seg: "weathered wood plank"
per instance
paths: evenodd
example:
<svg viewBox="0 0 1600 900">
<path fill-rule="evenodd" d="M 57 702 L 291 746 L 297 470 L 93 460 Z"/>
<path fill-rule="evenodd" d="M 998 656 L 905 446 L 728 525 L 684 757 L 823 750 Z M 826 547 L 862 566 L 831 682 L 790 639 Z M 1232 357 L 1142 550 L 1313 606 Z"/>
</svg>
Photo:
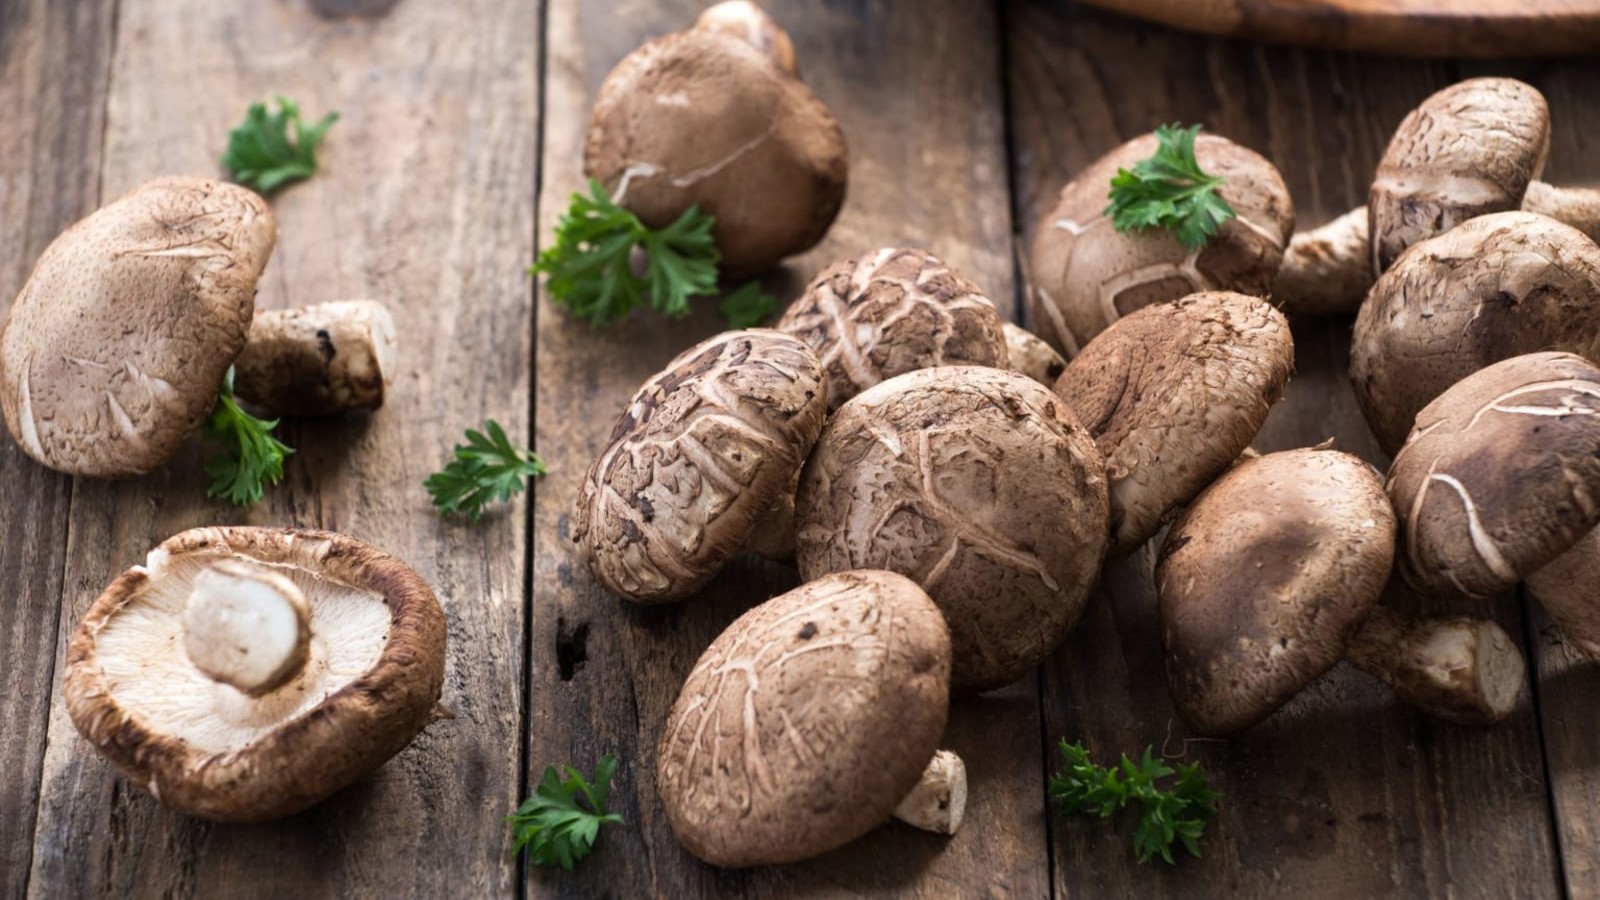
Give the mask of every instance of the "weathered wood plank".
<svg viewBox="0 0 1600 900">
<path fill-rule="evenodd" d="M 0 128 L 0 316 L 25 281 L 37 256 L 62 229 L 97 205 L 106 88 L 111 66 L 114 0 L 69 5 L 37 1 L 0 4 L 0 107 L 9 110 L 7 127 Z M 0 493 L 7 509 L 0 526 L 0 642 L 0 788 L 0 897 L 22 896 L 28 876 L 56 648 L 71 480 L 31 462 L 9 437 L 0 437 Z"/>
<path fill-rule="evenodd" d="M 323 17 L 310 5 L 129 1 L 120 10 L 103 174 L 106 196 L 116 196 L 146 178 L 167 173 L 216 174 L 227 133 L 250 103 L 280 92 L 298 99 L 306 112 L 343 111 L 322 152 L 323 174 L 274 198 L 281 238 L 258 295 L 263 308 L 370 295 L 391 302 L 401 333 L 401 371 L 386 408 L 367 417 L 285 423 L 285 439 L 296 448 L 283 483 L 260 507 L 243 512 L 206 500 L 194 450 L 145 479 L 81 485 L 71 513 L 63 635 L 110 578 L 175 531 L 205 523 L 298 524 L 350 532 L 409 560 L 436 588 L 449 616 L 449 660 L 443 701 L 458 717 L 435 725 L 390 764 L 311 812 L 279 823 L 248 827 L 214 825 L 169 814 L 113 774 L 74 731 L 57 696 L 52 711 L 30 891 L 33 896 L 503 896 L 513 893 L 516 870 L 502 818 L 518 792 L 523 654 L 525 517 L 521 503 L 477 526 L 439 520 L 419 482 L 443 461 L 463 429 L 495 416 L 514 434 L 527 434 L 531 317 L 524 269 L 532 255 L 540 22 L 536 5 L 506 0 L 402 4 L 361 18 Z"/>
<path fill-rule="evenodd" d="M 1435 723 L 1397 705 L 1381 686 L 1342 666 L 1262 726 L 1228 742 L 1189 742 L 1165 692 L 1148 552 L 1112 569 L 1097 602 L 1045 676 L 1046 732 L 1084 740 L 1103 755 L 1136 751 L 1151 742 L 1168 754 L 1202 759 L 1227 799 L 1205 845 L 1208 857 L 1169 868 L 1134 866 L 1125 831 L 1114 835 L 1097 822 L 1054 821 L 1056 891 L 1064 897 L 1274 895 L 1289 889 L 1297 896 L 1554 896 L 1560 894 L 1537 725 L 1531 703 L 1498 728 L 1475 730 Z M 1315 225 L 1362 201 L 1376 162 L 1394 125 L 1423 95 L 1455 79 L 1451 67 L 1292 50 L 1195 37 L 1039 0 L 1021 0 L 1007 6 L 1008 61 L 1020 224 L 1029 230 L 1067 178 L 1107 149 L 1164 121 L 1199 122 L 1264 153 L 1284 170 L 1302 225 Z M 1341 446 L 1381 464 L 1347 382 L 1348 320 L 1296 323 L 1297 367 L 1286 400 L 1273 413 L 1257 445 L 1262 451 L 1308 445 L 1336 435 Z M 1521 615 L 1513 602 L 1476 605 L 1520 636 Z"/>
<path fill-rule="evenodd" d="M 641 315 L 604 331 L 573 323 L 543 297 L 538 316 L 536 434 L 553 472 L 540 484 L 535 505 L 530 744 L 531 779 L 547 764 L 572 760 L 586 766 L 608 750 L 623 759 L 616 797 L 629 826 L 606 831 L 593 859 L 573 875 L 533 870 L 528 889 L 537 896 L 747 896 L 888 893 L 925 897 L 1048 894 L 1043 808 L 1039 784 L 1037 689 L 1032 681 L 981 699 L 957 704 L 947 742 L 966 757 L 974 786 L 966 826 L 949 841 L 893 824 L 815 862 L 772 870 L 720 873 L 686 855 L 668 829 L 653 784 L 654 748 L 667 711 L 698 654 L 738 612 L 796 583 L 792 570 L 748 560 L 738 562 L 701 596 L 670 608 L 638 610 L 596 588 L 568 541 L 568 510 L 586 470 L 634 388 L 677 352 L 720 328 L 715 313 L 706 308 L 680 324 Z M 795 296 L 807 277 L 835 258 L 898 242 L 928 248 L 968 274 L 1009 308 L 1013 292 L 997 28 L 993 9 L 965 2 L 850 4 L 787 0 L 766 5 L 793 34 L 803 74 L 842 120 L 851 152 L 850 198 L 826 242 L 772 280 L 785 302 Z M 648 4 L 559 1 L 551 3 L 541 232 L 545 237 L 581 179 L 580 152 L 591 95 L 612 65 L 643 39 L 690 25 L 701 3 L 682 1 Z"/>
</svg>

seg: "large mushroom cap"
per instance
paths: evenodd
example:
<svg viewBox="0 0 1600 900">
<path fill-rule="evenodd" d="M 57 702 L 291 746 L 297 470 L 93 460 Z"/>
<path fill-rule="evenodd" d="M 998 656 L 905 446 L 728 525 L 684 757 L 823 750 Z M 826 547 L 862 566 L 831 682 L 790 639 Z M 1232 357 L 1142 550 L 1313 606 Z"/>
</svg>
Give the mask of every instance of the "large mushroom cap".
<svg viewBox="0 0 1600 900">
<path fill-rule="evenodd" d="M 1399 572 L 1414 588 L 1437 595 L 1489 596 L 1508 589 L 1574 545 L 1600 518 L 1600 368 L 1573 354 L 1548 352 L 1513 357 L 1478 371 L 1447 390 L 1417 414 L 1416 427 L 1389 469 L 1388 491 L 1401 522 Z"/>
<path fill-rule="evenodd" d="M 70 227 L 44 251 L 0 328 L 0 406 L 10 432 L 31 458 L 53 469 L 78 476 L 109 477 L 146 473 L 167 461 L 199 427 L 214 405 L 226 369 L 244 346 L 254 310 L 255 284 L 275 245 L 276 228 L 265 201 L 251 191 L 226 183 L 197 178 L 166 178 L 150 181 Z"/>
<path fill-rule="evenodd" d="M 884 568 L 912 577 L 933 597 L 950 625 L 954 649 L 954 685 L 961 691 L 986 690 L 1017 680 L 1054 650 L 1079 615 L 1100 567 L 1108 540 L 1106 484 L 1100 455 L 1072 412 L 1048 390 L 1018 373 L 993 368 L 947 367 L 915 371 L 886 381 L 849 401 L 831 418 L 804 469 L 797 504 L 797 563 L 804 578 L 858 568 Z"/>
<path fill-rule="evenodd" d="M 652 228 L 666 227 L 692 205 L 715 217 L 714 239 L 721 254 L 721 272 L 729 277 L 761 271 L 818 243 L 842 205 L 848 172 L 843 132 L 829 110 L 802 82 L 786 73 L 758 47 L 741 38 L 706 28 L 671 34 L 645 44 L 623 59 L 601 84 L 584 151 L 584 171 L 610 189 L 617 200 Z"/>
<path fill-rule="evenodd" d="M 69 714 L 81 734 L 130 778 L 171 810 L 220 821 L 249 822 L 285 816 L 313 805 L 398 753 L 432 718 L 442 688 L 446 625 L 438 601 L 419 575 L 398 560 L 347 536 L 321 532 L 238 527 L 193 529 L 169 539 L 113 582 L 91 607 L 68 646 L 64 693 Z M 244 645 L 269 657 L 264 667 L 219 642 Z M 293 664 L 289 673 L 268 671 L 285 659 Z M 298 596 L 304 612 L 303 631 L 295 623 Z M 246 678 L 249 692 L 233 685 Z"/>
<path fill-rule="evenodd" d="M 1369 195 L 1368 209 L 1373 271 L 1383 273 L 1410 245 L 1449 230 L 1477 216 L 1520 208 L 1529 185 L 1542 171 L 1549 144 L 1549 112 L 1545 99 L 1535 88 L 1512 78 L 1474 78 L 1451 85 L 1430 96 L 1402 121 L 1380 161 Z"/>
<path fill-rule="evenodd" d="M 858 393 L 886 379 L 918 369 L 954 365 L 1006 366 L 1007 354 L 1001 319 L 992 301 L 979 288 L 931 254 L 921 250 L 885 248 L 833 264 L 818 275 L 775 327 L 804 341 L 817 352 L 827 372 L 830 413 Z"/>
<path fill-rule="evenodd" d="M 1131 553 L 1157 532 L 1168 513 L 1192 498 L 1247 450 L 1274 404 L 1282 397 L 1293 363 L 1293 344 L 1287 319 L 1267 302 L 1239 294 L 1215 292 L 1192 295 L 1176 302 L 1147 307 L 1113 324 L 1073 360 L 1055 385 L 1055 392 L 1077 414 L 1104 454 L 1110 493 L 1113 556 Z"/>
<path fill-rule="evenodd" d="M 1160 623 L 1171 695 L 1184 720 L 1202 734 L 1236 733 L 1262 720 L 1344 657 L 1348 642 L 1383 592 L 1393 562 L 1395 519 L 1377 473 L 1358 458 L 1338 451 L 1303 449 L 1268 454 L 1233 468 L 1199 496 L 1168 533 L 1156 570 Z"/>
<path fill-rule="evenodd" d="M 827 412 L 823 370 L 814 353 L 799 340 L 773 330 L 750 329 L 719 334 L 685 351 L 639 389 L 613 431 L 610 442 L 592 466 L 577 499 L 573 533 L 595 578 L 610 590 L 636 602 L 655 603 L 680 599 L 700 589 L 746 542 L 758 522 L 788 486 L 816 440 Z"/>
<path fill-rule="evenodd" d="M 710 645 L 691 672 L 668 717 L 657 758 L 657 786 L 672 830 L 691 853 L 712 864 L 731 867 L 791 862 L 820 854 L 853 840 L 886 820 L 916 783 L 933 756 L 945 725 L 949 699 L 950 637 L 939 611 L 920 588 L 904 577 L 880 570 L 832 574 L 770 600 L 741 616 Z"/>
<path fill-rule="evenodd" d="M 1477 217 L 1443 234 L 1411 246 L 1375 284 L 1357 318 L 1351 350 L 1350 374 L 1358 401 L 1381 446 L 1392 455 L 1404 441 L 1419 410 L 1459 380 L 1490 363 L 1525 353 L 1555 349 L 1600 359 L 1600 247 L 1578 230 L 1543 216 L 1522 212 L 1506 212 Z"/>
<path fill-rule="evenodd" d="M 1105 214 L 1112 177 L 1155 153 L 1158 144 L 1153 134 L 1139 137 L 1111 151 L 1064 186 L 1057 202 L 1037 225 L 1030 255 L 1030 320 L 1038 333 L 1070 359 L 1093 338 L 1113 322 L 1139 308 L 1201 291 L 1227 290 L 1262 296 L 1271 288 L 1293 228 L 1293 207 L 1287 188 L 1274 166 L 1260 155 L 1217 135 L 1199 134 L 1195 146 L 1196 158 L 1204 172 L 1227 179 L 1218 192 L 1237 212 L 1200 250 L 1188 250 L 1168 231 L 1154 230 L 1119 233 Z"/>
</svg>

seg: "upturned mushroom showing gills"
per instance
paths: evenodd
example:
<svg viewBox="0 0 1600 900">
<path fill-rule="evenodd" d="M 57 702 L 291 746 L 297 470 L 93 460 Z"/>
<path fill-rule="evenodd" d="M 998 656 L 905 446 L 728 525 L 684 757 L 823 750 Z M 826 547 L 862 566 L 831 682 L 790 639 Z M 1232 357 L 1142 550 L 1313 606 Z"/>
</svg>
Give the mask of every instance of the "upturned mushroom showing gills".
<svg viewBox="0 0 1600 900">
<path fill-rule="evenodd" d="M 853 571 L 828 575 L 757 606 L 732 623 L 698 659 L 668 717 L 656 758 L 656 783 L 671 829 L 689 852 L 715 866 L 734 867 L 794 862 L 840 847 L 890 819 L 899 807 L 912 814 L 930 807 L 918 797 L 928 791 L 951 802 L 933 804 L 937 829 L 952 832 L 960 817 L 955 800 L 965 801 L 964 774 L 955 793 L 949 788 L 959 763 L 951 754 L 935 754 L 948 713 L 951 657 L 950 636 L 940 612 L 921 589 L 903 576 L 881 571 Z"/>
<path fill-rule="evenodd" d="M 390 759 L 436 717 L 443 680 L 446 624 L 439 602 L 421 577 L 402 562 L 352 538 L 323 532 L 238 527 L 196 529 L 173 536 L 113 582 L 92 606 L 69 642 L 65 675 L 66 708 L 79 732 L 130 779 L 165 807 L 216 821 L 255 822 L 303 811 Z"/>
<path fill-rule="evenodd" d="M 804 579 L 860 568 L 888 569 L 909 576 L 931 595 L 949 623 L 954 648 L 953 683 L 957 691 L 974 692 L 1002 686 L 1024 676 L 1060 643 L 1081 612 L 1101 565 L 1109 536 L 1106 480 L 1099 452 L 1072 412 L 1052 393 L 1020 373 L 981 367 L 942 367 L 915 371 L 883 382 L 851 399 L 830 419 L 802 473 L 796 506 L 797 562 Z"/>
<path fill-rule="evenodd" d="M 1280 266 L 1286 244 L 1293 229 L 1293 208 L 1287 189 L 1275 167 L 1258 154 L 1224 138 L 1202 133 L 1194 143 L 1194 157 L 1206 173 L 1224 179 L 1218 193 L 1238 214 L 1201 246 L 1191 250 L 1166 230 L 1117 231 L 1105 213 L 1112 177 L 1157 151 L 1157 138 L 1147 135 L 1121 145 L 1083 171 L 1063 188 L 1057 202 L 1038 223 L 1030 252 L 1029 319 L 1038 334 L 1070 360 L 1096 335 L 1135 309 L 1202 291 L 1225 290 L 1265 296 Z"/>
<path fill-rule="evenodd" d="M 714 236 L 723 275 L 731 277 L 763 271 L 819 242 L 844 202 L 848 159 L 842 131 L 830 111 L 794 74 L 792 48 L 786 35 L 756 8 L 756 27 L 732 27 L 723 14 L 706 13 L 698 27 L 652 40 L 625 57 L 600 85 L 584 149 L 584 171 L 650 228 L 664 228 L 694 205 L 715 218 Z M 747 24 L 752 16 L 748 9 L 740 15 Z"/>
<path fill-rule="evenodd" d="M 1264 300 L 1233 293 L 1212 291 L 1141 309 L 1111 325 L 1069 364 L 1053 390 L 1077 415 L 1104 454 L 1109 488 L 1113 557 L 1127 556 L 1153 536 L 1173 511 L 1189 501 L 1247 450 L 1274 404 L 1281 399 L 1293 365 L 1293 344 L 1287 319 Z"/>
<path fill-rule="evenodd" d="M 827 373 L 829 411 L 883 380 L 918 369 L 952 365 L 1007 366 L 1007 346 L 1000 316 L 992 301 L 980 289 L 931 254 L 918 249 L 886 248 L 838 262 L 822 271 L 788 309 L 775 328 L 805 341 L 819 356 Z"/>
<path fill-rule="evenodd" d="M 577 499 L 572 535 L 596 580 L 613 592 L 639 603 L 670 602 L 694 593 L 746 544 L 812 449 L 826 416 L 826 389 L 822 367 L 814 353 L 796 338 L 764 328 L 719 334 L 683 352 L 640 388 L 613 430 L 609 443 L 591 467 Z"/>
</svg>

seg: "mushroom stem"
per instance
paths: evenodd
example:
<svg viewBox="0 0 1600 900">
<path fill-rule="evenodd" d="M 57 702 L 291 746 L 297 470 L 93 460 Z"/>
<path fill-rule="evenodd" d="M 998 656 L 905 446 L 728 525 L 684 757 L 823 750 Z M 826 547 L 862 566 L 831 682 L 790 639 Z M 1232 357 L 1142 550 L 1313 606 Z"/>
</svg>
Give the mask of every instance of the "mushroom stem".
<svg viewBox="0 0 1600 900">
<path fill-rule="evenodd" d="M 321 415 L 381 407 L 386 387 L 394 375 L 396 326 L 384 304 L 368 300 L 332 302 L 294 309 L 257 312 L 245 347 L 236 360 L 235 391 L 241 399 L 276 413 L 295 415 Z"/>
<path fill-rule="evenodd" d="M 185 651 L 196 668 L 216 682 L 227 684 L 251 696 L 260 696 L 279 688 L 303 670 L 308 657 L 310 638 L 310 606 L 300 589 L 287 578 L 263 566 L 238 559 L 212 561 L 195 576 L 184 614 Z"/>
<path fill-rule="evenodd" d="M 750 0 L 726 0 L 704 10 L 696 22 L 695 29 L 730 35 L 745 41 L 758 48 L 788 75 L 797 77 L 797 65 L 792 43 L 786 31 L 777 25 L 767 13 Z"/>
<path fill-rule="evenodd" d="M 905 797 L 894 811 L 893 816 L 920 829 L 948 835 L 957 832 L 963 820 L 967 794 L 967 781 L 964 761 L 951 751 L 940 750 L 935 753 L 916 786 Z"/>
<path fill-rule="evenodd" d="M 1524 197 L 1522 207 L 1524 211 L 1548 216 L 1578 229 L 1600 243 L 1600 189 L 1560 187 L 1537 181 L 1531 183 Z"/>
<path fill-rule="evenodd" d="M 1521 652 L 1505 630 L 1489 619 L 1466 615 L 1408 619 L 1384 607 L 1375 607 L 1347 649 L 1346 659 L 1391 687 L 1403 700 L 1437 717 L 1461 724 L 1490 724 L 1504 719 L 1513 711 L 1526 679 L 1526 666 Z"/>
</svg>

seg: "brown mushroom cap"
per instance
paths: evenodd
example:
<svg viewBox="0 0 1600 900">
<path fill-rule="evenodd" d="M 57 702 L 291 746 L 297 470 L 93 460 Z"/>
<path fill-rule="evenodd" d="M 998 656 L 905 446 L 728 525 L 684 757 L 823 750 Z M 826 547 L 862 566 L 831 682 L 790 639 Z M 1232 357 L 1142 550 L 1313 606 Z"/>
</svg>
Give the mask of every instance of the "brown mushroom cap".
<svg viewBox="0 0 1600 900">
<path fill-rule="evenodd" d="M 400 561 L 350 537 L 324 532 L 239 527 L 194 529 L 172 537 L 115 580 L 90 608 L 68 645 L 64 692 L 68 711 L 79 732 L 128 777 L 169 809 L 217 821 L 250 822 L 285 816 L 310 807 L 392 757 L 432 720 L 443 682 L 446 623 L 437 599 L 419 575 Z M 292 581 L 308 602 L 311 637 L 306 664 L 281 687 L 255 698 L 203 675 L 183 651 L 184 612 L 196 578 L 212 564 L 239 560 L 261 565 Z"/>
<path fill-rule="evenodd" d="M 1068 365 L 1061 355 L 1045 341 L 1026 329 L 1006 321 L 1002 327 L 1007 348 L 1008 368 L 1021 373 L 1047 387 L 1052 387 Z"/>
<path fill-rule="evenodd" d="M 1422 408 L 1456 382 L 1493 361 L 1551 348 L 1600 359 L 1600 247 L 1576 229 L 1532 213 L 1507 212 L 1481 216 L 1410 248 L 1377 282 L 1358 314 L 1352 342 L 1350 372 L 1358 401 L 1381 446 L 1391 454 L 1398 450 Z"/>
<path fill-rule="evenodd" d="M 1238 212 L 1200 250 L 1190 250 L 1164 229 L 1118 233 L 1105 213 L 1112 177 L 1155 153 L 1157 140 L 1148 134 L 1114 149 L 1068 183 L 1036 229 L 1030 256 L 1029 319 L 1038 333 L 1069 359 L 1111 323 L 1141 307 L 1173 300 L 1198 291 L 1227 290 L 1265 296 L 1276 277 L 1293 227 L 1293 206 L 1287 189 L 1275 167 L 1260 155 L 1220 136 L 1200 134 L 1195 145 L 1196 158 L 1205 172 L 1227 179 L 1218 192 Z"/>
<path fill-rule="evenodd" d="M 1344 657 L 1347 644 L 1382 594 L 1394 557 L 1395 519 L 1377 473 L 1357 457 L 1333 450 L 1303 449 L 1272 453 L 1239 464 L 1203 492 L 1167 534 L 1156 570 L 1160 623 L 1171 695 L 1184 720 L 1202 734 L 1230 734 L 1258 723 Z"/>
<path fill-rule="evenodd" d="M 781 70 L 761 49 L 742 39 L 712 30 L 689 30 L 650 41 L 627 56 L 607 77 L 598 93 L 584 151 L 584 173 L 601 181 L 620 203 L 654 229 L 667 226 L 693 205 L 715 217 L 714 239 L 721 254 L 720 271 L 728 278 L 761 271 L 818 243 L 842 205 L 847 177 L 846 147 L 839 125 L 823 103 L 801 82 Z"/>
<path fill-rule="evenodd" d="M 1579 655 L 1595 662 L 1600 662 L 1600 594 L 1595 589 L 1600 583 L 1600 529 L 1591 529 L 1585 536 L 1556 558 L 1526 577 L 1527 588 L 1534 595 L 1556 623 L 1569 647 Z"/>
<path fill-rule="evenodd" d="M 886 379 L 918 369 L 954 365 L 1006 366 L 1007 356 L 1001 318 L 993 303 L 979 288 L 931 254 L 917 249 L 885 248 L 834 264 L 818 275 L 774 327 L 806 342 L 820 356 L 827 373 L 830 413 L 858 393 Z"/>
<path fill-rule="evenodd" d="M 1113 324 L 1071 362 L 1055 386 L 1055 392 L 1077 414 L 1104 454 L 1109 482 L 1113 557 L 1130 554 L 1158 531 L 1165 516 L 1191 499 L 1247 450 L 1274 404 L 1282 397 L 1293 363 L 1293 344 L 1287 319 L 1267 302 L 1240 294 L 1211 291 L 1139 310 Z"/>
<path fill-rule="evenodd" d="M 640 388 L 612 432 L 610 442 L 592 466 L 577 499 L 572 537 L 581 549 L 596 580 L 614 592 L 642 604 L 677 600 L 696 592 L 749 540 L 752 530 L 789 484 L 816 440 L 826 414 L 824 375 L 816 356 L 800 340 L 769 329 L 748 329 L 719 334 L 683 352 Z"/>
<path fill-rule="evenodd" d="M 1486 597 L 1506 590 L 1571 547 L 1600 519 L 1600 368 L 1571 353 L 1548 352 L 1512 357 L 1469 375 L 1426 406 L 1417 416 L 1415 429 L 1389 469 L 1388 492 L 1401 522 L 1399 572 L 1411 586 L 1430 594 Z"/>
<path fill-rule="evenodd" d="M 731 867 L 793 862 L 839 847 L 888 820 L 932 759 L 946 722 L 950 680 L 950 636 L 940 612 L 921 589 L 903 576 L 881 571 L 853 571 L 830 575 L 769 600 L 740 617 L 711 644 L 694 667 L 669 715 L 657 755 L 657 785 L 671 829 L 692 854 L 715 865 Z"/>
<path fill-rule="evenodd" d="M 1520 208 L 1529 184 L 1541 174 L 1549 146 L 1549 112 L 1545 99 L 1535 88 L 1512 78 L 1472 78 L 1444 88 L 1429 97 L 1402 121 L 1381 159 L 1369 195 L 1368 209 L 1373 271 L 1384 273 L 1408 247 L 1478 216 Z"/>
<path fill-rule="evenodd" d="M 1002 686 L 1023 676 L 1058 645 L 1081 612 L 1100 567 L 1108 539 L 1106 483 L 1098 450 L 1071 411 L 1045 388 L 1017 373 L 993 368 L 945 367 L 914 371 L 882 383 L 850 400 L 831 418 L 804 469 L 797 504 L 797 563 L 804 579 L 857 568 L 884 568 L 912 577 L 935 599 L 950 625 L 954 649 L 953 683 L 959 691 L 977 691 Z"/>
<path fill-rule="evenodd" d="M 277 232 L 268 206 L 257 194 L 231 184 L 200 178 L 163 178 L 146 183 L 67 229 L 43 252 L 0 329 L 0 409 L 13 436 L 29 456 L 52 469 L 79 476 L 110 477 L 147 473 L 165 462 L 194 434 L 214 406 L 225 371 L 245 344 L 253 313 L 255 284 L 273 249 Z"/>
</svg>

